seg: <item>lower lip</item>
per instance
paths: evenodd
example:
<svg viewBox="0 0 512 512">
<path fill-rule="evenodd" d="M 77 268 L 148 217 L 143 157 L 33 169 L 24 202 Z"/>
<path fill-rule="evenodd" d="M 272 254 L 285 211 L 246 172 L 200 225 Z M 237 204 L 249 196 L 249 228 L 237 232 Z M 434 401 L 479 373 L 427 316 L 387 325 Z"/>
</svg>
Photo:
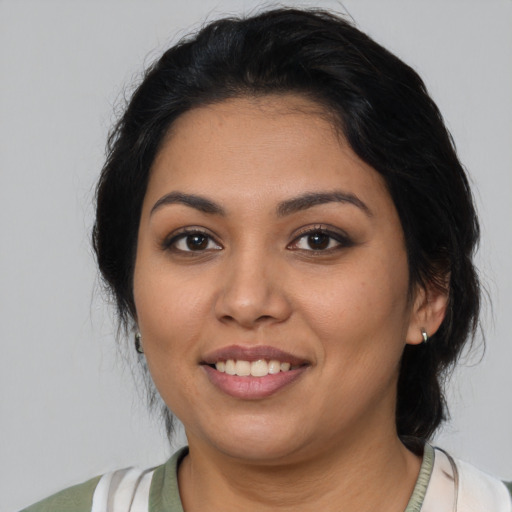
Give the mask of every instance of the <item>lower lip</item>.
<svg viewBox="0 0 512 512">
<path fill-rule="evenodd" d="M 260 377 L 254 377 L 250 376 L 242 377 L 221 372 L 207 365 L 202 365 L 210 381 L 213 384 L 224 393 L 233 397 L 248 400 L 256 400 L 265 398 L 274 394 L 289 385 L 300 377 L 308 367 L 302 366 L 296 369 Z"/>
</svg>

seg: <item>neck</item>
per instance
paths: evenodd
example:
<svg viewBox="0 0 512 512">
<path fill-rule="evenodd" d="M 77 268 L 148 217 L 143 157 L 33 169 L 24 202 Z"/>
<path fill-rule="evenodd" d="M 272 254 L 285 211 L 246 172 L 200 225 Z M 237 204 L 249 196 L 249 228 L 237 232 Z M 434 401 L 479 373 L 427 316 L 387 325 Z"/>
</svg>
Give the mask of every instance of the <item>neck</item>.
<svg viewBox="0 0 512 512">
<path fill-rule="evenodd" d="M 376 510 L 394 512 L 405 509 L 417 478 L 421 460 L 406 449 L 393 431 L 393 435 L 362 437 L 359 432 L 357 443 L 350 439 L 300 458 L 294 457 L 292 461 L 263 464 L 248 463 L 218 452 L 194 438 L 189 439 L 190 451 L 180 467 L 178 476 L 180 490 L 185 512 L 193 512 L 202 510 L 230 512 L 245 510 L 295 512 L 318 509 L 328 512 L 351 511 L 363 512 Z M 386 503 L 381 499 L 386 495 Z"/>
</svg>

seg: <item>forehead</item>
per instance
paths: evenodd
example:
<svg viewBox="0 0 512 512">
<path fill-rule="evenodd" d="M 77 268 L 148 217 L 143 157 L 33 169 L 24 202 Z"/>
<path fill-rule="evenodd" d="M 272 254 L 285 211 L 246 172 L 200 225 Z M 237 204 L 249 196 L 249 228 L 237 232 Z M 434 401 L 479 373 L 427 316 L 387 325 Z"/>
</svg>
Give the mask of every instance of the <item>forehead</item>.
<svg viewBox="0 0 512 512">
<path fill-rule="evenodd" d="M 320 105 L 299 96 L 282 95 L 253 98 L 237 98 L 190 110 L 178 118 L 171 127 L 152 166 L 147 195 L 157 199 L 156 195 L 176 189 L 186 192 L 214 195 L 220 199 L 231 200 L 237 199 L 251 203 L 260 200 L 282 200 L 284 196 L 292 196 L 300 193 L 341 189 L 363 195 L 374 202 L 377 197 L 390 201 L 384 181 L 379 174 L 356 155 L 344 139 L 332 116 Z"/>
</svg>

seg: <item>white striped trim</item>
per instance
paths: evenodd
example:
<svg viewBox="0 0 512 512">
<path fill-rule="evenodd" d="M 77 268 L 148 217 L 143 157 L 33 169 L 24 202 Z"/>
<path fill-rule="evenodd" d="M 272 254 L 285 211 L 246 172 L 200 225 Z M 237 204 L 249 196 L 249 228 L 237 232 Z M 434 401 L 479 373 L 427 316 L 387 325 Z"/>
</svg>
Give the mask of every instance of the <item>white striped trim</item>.
<svg viewBox="0 0 512 512">
<path fill-rule="evenodd" d="M 512 500 L 506 487 L 501 481 L 486 474 L 467 463 L 458 460 L 454 461 L 450 456 L 441 450 L 435 448 L 435 458 L 431 477 L 422 507 L 420 512 L 512 512 Z"/>
<path fill-rule="evenodd" d="M 154 470 L 142 470 L 133 468 L 129 468 L 108 473 L 102 476 L 94 492 L 91 512 L 148 512 L 150 487 Z"/>
<path fill-rule="evenodd" d="M 149 500 L 149 496 L 152 479 L 154 470 L 152 470 L 144 474 L 141 479 L 138 486 L 132 503 L 132 507 L 129 512 L 148 512 Z"/>
<path fill-rule="evenodd" d="M 456 512 L 457 475 L 446 454 L 442 450 L 435 449 L 434 454 L 434 463 L 432 472 L 426 494 L 421 508 L 421 512 Z"/>
<path fill-rule="evenodd" d="M 97 485 L 93 496 L 91 512 L 107 512 L 107 506 L 110 484 L 115 472 L 111 472 L 103 475 L 100 479 Z"/>
</svg>

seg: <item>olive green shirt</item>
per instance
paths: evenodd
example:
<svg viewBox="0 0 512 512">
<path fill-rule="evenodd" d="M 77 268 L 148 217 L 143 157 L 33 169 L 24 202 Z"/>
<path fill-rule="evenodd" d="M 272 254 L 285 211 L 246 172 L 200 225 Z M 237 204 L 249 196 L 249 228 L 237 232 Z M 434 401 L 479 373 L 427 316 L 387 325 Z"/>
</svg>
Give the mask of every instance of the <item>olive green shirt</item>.
<svg viewBox="0 0 512 512">
<path fill-rule="evenodd" d="M 188 448 L 183 448 L 177 452 L 164 464 L 156 468 L 152 478 L 149 499 L 149 512 L 184 512 L 179 493 L 177 475 L 178 467 L 182 459 L 188 452 Z M 100 478 L 99 476 L 82 484 L 69 488 L 31 506 L 20 512 L 91 512 L 93 494 Z M 420 512 L 431 476 L 434 462 L 434 449 L 426 443 L 419 475 L 409 502 L 404 512 Z M 505 483 L 512 495 L 512 483 Z"/>
</svg>

